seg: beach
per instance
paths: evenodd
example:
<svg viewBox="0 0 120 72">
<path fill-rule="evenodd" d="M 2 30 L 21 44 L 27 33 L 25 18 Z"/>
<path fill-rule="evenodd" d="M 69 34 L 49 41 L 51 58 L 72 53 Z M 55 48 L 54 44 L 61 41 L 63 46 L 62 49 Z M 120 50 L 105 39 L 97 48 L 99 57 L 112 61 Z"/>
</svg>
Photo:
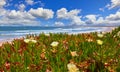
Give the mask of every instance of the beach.
<svg viewBox="0 0 120 72">
<path fill-rule="evenodd" d="M 10 34 L 8 33 L 9 35 L 6 35 L 4 36 L 4 34 L 0 40 L 0 46 L 2 46 L 2 44 L 6 43 L 6 42 L 10 43 L 11 41 L 13 41 L 14 39 L 19 39 L 25 37 L 26 35 L 28 35 L 28 34 L 39 34 L 39 33 L 42 33 L 37 30 L 36 32 L 35 31 L 30 33 L 30 31 L 29 32 L 27 31 L 27 32 L 24 31 L 23 33 L 22 32 L 18 32 L 16 35 L 12 35 L 13 33 Z M 115 29 L 116 27 L 108 27 L 107 28 L 105 27 L 103 28 L 103 31 L 102 30 L 98 30 L 98 32 L 104 32 L 105 34 L 106 32 L 110 32 Z M 62 33 L 65 33 L 66 32 L 66 33 L 69 33 L 69 34 L 90 33 L 90 31 L 86 31 L 84 32 L 84 31 L 69 32 L 69 30 L 67 31 L 67 30 L 65 32 Z M 55 32 L 52 32 L 52 33 L 59 33 L 60 31 L 59 30 Z M 51 33 L 51 31 L 48 31 L 48 32 L 45 31 L 44 33 Z M 96 31 L 91 31 L 91 32 L 96 32 Z M 56 29 L 57 30 L 57 29 Z M 62 32 L 62 31 L 61 31 Z M 19 34 L 20 33 L 20 34 Z M 4 38 L 3 38 L 4 37 Z"/>
</svg>

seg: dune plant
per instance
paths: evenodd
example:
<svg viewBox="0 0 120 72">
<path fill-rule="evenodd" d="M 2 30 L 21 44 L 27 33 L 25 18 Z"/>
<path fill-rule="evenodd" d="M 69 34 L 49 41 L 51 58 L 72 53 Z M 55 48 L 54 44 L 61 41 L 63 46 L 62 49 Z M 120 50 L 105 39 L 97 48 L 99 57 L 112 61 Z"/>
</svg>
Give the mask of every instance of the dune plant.
<svg viewBox="0 0 120 72">
<path fill-rule="evenodd" d="M 42 33 L 39 35 L 28 35 L 24 38 L 18 39 L 13 40 L 11 43 L 4 43 L 0 48 L 0 72 L 119 72 L 120 70 L 120 37 L 119 35 L 120 27 L 117 28 L 111 32 L 105 33 L 104 34 L 95 32 L 91 33 L 74 34 L 60 33 L 53 34 L 53 33 L 46 34 Z"/>
</svg>

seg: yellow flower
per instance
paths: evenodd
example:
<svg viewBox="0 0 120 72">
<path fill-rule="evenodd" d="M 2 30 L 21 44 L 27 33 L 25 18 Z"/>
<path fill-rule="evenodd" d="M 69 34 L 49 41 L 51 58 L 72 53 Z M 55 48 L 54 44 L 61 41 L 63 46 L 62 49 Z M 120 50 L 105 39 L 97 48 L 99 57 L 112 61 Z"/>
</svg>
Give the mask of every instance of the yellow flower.
<svg viewBox="0 0 120 72">
<path fill-rule="evenodd" d="M 50 44 L 53 48 L 54 47 L 58 46 L 59 43 L 55 41 Z"/>
<path fill-rule="evenodd" d="M 100 38 L 101 38 L 105 35 L 99 33 L 96 35 Z"/>
<path fill-rule="evenodd" d="M 77 51 L 71 51 L 70 54 L 71 52 L 71 56 L 74 56 L 72 57 L 77 56 L 79 55 L 75 52 Z"/>
<path fill-rule="evenodd" d="M 67 64 L 68 72 L 79 72 L 79 70 L 76 66 L 76 65 L 72 63 L 68 63 L 70 64 Z"/>
<path fill-rule="evenodd" d="M 103 41 L 101 40 L 97 40 L 97 44 L 100 45 L 104 44 L 103 43 Z"/>
</svg>

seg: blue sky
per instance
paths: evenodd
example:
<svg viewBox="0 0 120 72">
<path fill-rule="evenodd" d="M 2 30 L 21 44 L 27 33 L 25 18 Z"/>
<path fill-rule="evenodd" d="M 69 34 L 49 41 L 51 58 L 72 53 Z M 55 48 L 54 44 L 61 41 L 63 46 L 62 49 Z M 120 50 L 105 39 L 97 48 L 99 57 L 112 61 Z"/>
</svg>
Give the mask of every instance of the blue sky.
<svg viewBox="0 0 120 72">
<path fill-rule="evenodd" d="M 37 26 L 64 26 L 81 25 L 112 25 L 112 26 L 116 25 L 120 25 L 120 0 L 51 0 L 53 1 L 49 0 L 0 0 L 0 25 L 6 25 L 13 26 L 20 25 Z"/>
</svg>

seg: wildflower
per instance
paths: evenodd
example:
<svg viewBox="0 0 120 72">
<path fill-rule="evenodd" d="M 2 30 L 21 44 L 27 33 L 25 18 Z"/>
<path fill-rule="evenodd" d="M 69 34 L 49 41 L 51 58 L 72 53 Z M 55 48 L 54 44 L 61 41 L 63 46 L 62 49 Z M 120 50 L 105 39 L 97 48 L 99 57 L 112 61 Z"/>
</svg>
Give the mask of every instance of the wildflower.
<svg viewBox="0 0 120 72">
<path fill-rule="evenodd" d="M 49 37 L 51 35 L 49 34 L 45 34 L 45 36 Z"/>
<path fill-rule="evenodd" d="M 55 41 L 51 43 L 51 46 L 54 47 L 58 46 L 59 43 Z"/>
<path fill-rule="evenodd" d="M 57 50 L 56 49 L 52 49 L 51 52 L 53 53 L 57 53 Z"/>
<path fill-rule="evenodd" d="M 27 43 L 32 42 L 33 43 L 37 43 L 37 41 L 33 39 L 24 39 L 24 42 Z"/>
<path fill-rule="evenodd" d="M 106 61 L 104 64 L 105 67 L 108 67 L 109 65 Z"/>
<path fill-rule="evenodd" d="M 37 41 L 35 40 L 31 40 L 32 43 L 37 43 Z"/>
<path fill-rule="evenodd" d="M 47 70 L 46 68 L 46 72 L 53 72 L 48 68 Z"/>
<path fill-rule="evenodd" d="M 92 42 L 94 40 L 92 39 L 88 38 L 90 39 L 85 39 L 89 42 Z"/>
<path fill-rule="evenodd" d="M 28 66 L 27 69 L 30 69 Z"/>
<path fill-rule="evenodd" d="M 63 40 L 63 44 L 68 44 L 67 40 Z"/>
<path fill-rule="evenodd" d="M 67 63 L 68 72 L 79 72 L 79 70 L 75 64 L 71 63 L 69 63 L 68 65 Z"/>
<path fill-rule="evenodd" d="M 45 53 L 46 53 L 46 51 L 43 47 L 42 52 Z"/>
<path fill-rule="evenodd" d="M 24 39 L 25 44 L 26 43 L 29 43 L 30 41 L 30 39 Z"/>
<path fill-rule="evenodd" d="M 10 64 L 11 63 L 7 62 L 6 61 L 5 66 L 7 70 L 10 69 Z"/>
<path fill-rule="evenodd" d="M 101 38 L 105 35 L 99 33 L 96 35 L 100 38 Z"/>
<path fill-rule="evenodd" d="M 104 44 L 103 43 L 103 41 L 99 40 L 97 40 L 97 44 L 100 45 Z"/>
<path fill-rule="evenodd" d="M 77 51 L 72 51 L 70 52 L 71 56 L 75 57 L 73 56 L 77 56 L 79 55 L 75 52 Z"/>
<path fill-rule="evenodd" d="M 118 37 L 120 37 L 120 30 L 117 34 Z"/>
<path fill-rule="evenodd" d="M 46 59 L 45 53 L 41 53 L 40 55 L 41 59 Z"/>
</svg>

